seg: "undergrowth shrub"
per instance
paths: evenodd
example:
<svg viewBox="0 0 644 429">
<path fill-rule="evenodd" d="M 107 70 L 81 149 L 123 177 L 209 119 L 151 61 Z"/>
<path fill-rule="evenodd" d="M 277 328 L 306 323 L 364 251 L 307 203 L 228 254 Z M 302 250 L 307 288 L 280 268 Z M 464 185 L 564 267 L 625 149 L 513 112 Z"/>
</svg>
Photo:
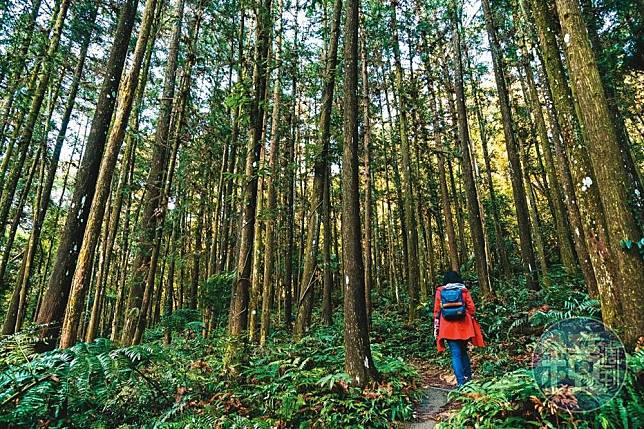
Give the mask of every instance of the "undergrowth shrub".
<svg viewBox="0 0 644 429">
<path fill-rule="evenodd" d="M 36 356 L 21 365 L 9 365 L 0 375 L 0 424 L 10 424 L 27 427 L 39 424 L 51 427 L 67 427 L 71 425 L 82 427 L 100 427 L 116 416 L 125 420 L 129 417 L 128 409 L 153 410 L 162 404 L 162 388 L 153 376 L 146 374 L 151 363 L 164 359 L 160 346 L 147 344 L 114 350 L 112 343 L 106 339 L 98 339 L 91 343 L 81 343 L 64 350 L 56 350 Z"/>
<path fill-rule="evenodd" d="M 500 428 L 523 428 L 534 427 L 538 428 L 617 429 L 636 429 L 644 427 L 644 351 L 640 351 L 628 357 L 628 369 L 625 383 L 617 396 L 597 410 L 587 412 L 571 413 L 557 407 L 546 399 L 534 380 L 531 370 L 521 369 L 487 381 L 476 381 L 466 384 L 461 391 L 456 391 L 451 394 L 451 399 L 461 403 L 462 407 L 446 421 L 439 424 L 438 429 L 459 428 L 495 429 Z"/>
<path fill-rule="evenodd" d="M 148 330 L 145 345 L 117 349 L 109 340 L 99 339 L 91 343 L 81 343 L 65 350 L 56 350 L 40 355 L 27 353 L 2 362 L 4 370 L 0 375 L 0 426 L 36 427 L 129 428 L 141 427 L 170 428 L 180 427 L 261 428 L 389 428 L 392 421 L 410 420 L 413 415 L 413 401 L 419 394 L 417 370 L 403 360 L 403 325 L 394 324 L 397 315 L 375 316 L 381 342 L 372 344 L 373 357 L 382 378 L 379 382 L 363 389 L 350 386 L 348 375 L 344 373 L 344 352 L 341 320 L 330 327 L 320 327 L 295 344 L 286 332 L 277 330 L 272 337 L 272 342 L 263 349 L 247 344 L 245 351 L 246 361 L 238 367 L 238 376 L 229 376 L 221 365 L 226 342 L 225 328 L 217 328 L 210 338 L 204 339 L 198 326 L 199 315 L 189 311 L 177 311 L 167 322 L 176 332 L 170 347 L 160 344 L 164 325 Z"/>
</svg>

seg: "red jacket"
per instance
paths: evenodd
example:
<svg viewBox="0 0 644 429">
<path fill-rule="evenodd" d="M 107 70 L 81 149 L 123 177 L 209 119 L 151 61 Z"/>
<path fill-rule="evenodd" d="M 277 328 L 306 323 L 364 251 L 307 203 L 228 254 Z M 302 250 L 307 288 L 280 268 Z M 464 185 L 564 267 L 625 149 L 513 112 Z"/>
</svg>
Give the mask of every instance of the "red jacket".
<svg viewBox="0 0 644 429">
<path fill-rule="evenodd" d="M 434 320 L 440 317 L 438 334 L 437 339 L 438 352 L 445 350 L 445 346 L 441 340 L 446 339 L 454 340 L 458 339 L 463 340 L 471 340 L 473 345 L 481 347 L 485 345 L 480 326 L 474 317 L 475 311 L 475 305 L 467 288 L 463 288 L 463 297 L 466 307 L 466 315 L 462 320 L 450 321 L 443 318 L 441 314 L 441 302 L 440 293 L 442 286 L 439 286 L 436 291 L 434 307 Z"/>
</svg>

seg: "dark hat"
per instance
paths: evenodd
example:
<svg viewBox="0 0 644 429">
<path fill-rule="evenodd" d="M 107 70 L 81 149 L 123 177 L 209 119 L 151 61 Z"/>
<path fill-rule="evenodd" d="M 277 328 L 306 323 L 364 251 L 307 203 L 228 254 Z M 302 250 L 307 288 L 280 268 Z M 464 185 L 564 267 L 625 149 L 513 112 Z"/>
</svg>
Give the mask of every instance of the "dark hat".
<svg viewBox="0 0 644 429">
<path fill-rule="evenodd" d="M 462 279 L 458 273 L 454 271 L 449 271 L 444 274 L 444 279 L 443 277 L 444 284 L 457 283 L 463 283 Z"/>
</svg>

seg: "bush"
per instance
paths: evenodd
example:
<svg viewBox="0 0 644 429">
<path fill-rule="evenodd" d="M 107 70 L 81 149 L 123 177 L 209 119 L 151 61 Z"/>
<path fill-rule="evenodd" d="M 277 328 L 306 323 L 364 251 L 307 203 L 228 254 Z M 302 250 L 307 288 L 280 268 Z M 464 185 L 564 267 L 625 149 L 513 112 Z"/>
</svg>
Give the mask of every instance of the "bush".
<svg viewBox="0 0 644 429">
<path fill-rule="evenodd" d="M 196 328 L 193 335 L 175 336 L 171 346 L 161 346 L 160 328 L 151 329 L 146 338 L 152 341 L 143 345 L 118 349 L 107 339 L 99 339 L 92 343 L 80 343 L 71 348 L 5 362 L 0 378 L 0 425 L 103 428 L 112 427 L 220 427 L 224 428 L 315 427 L 369 428 L 389 427 L 394 420 L 410 420 L 413 413 L 413 400 L 418 394 L 417 371 L 400 357 L 406 353 L 401 347 L 404 334 L 396 331 L 404 326 L 394 324 L 394 313 L 377 324 L 395 326 L 383 343 L 373 345 L 373 358 L 382 376 L 382 381 L 362 389 L 350 386 L 348 376 L 343 373 L 344 357 L 342 326 L 339 320 L 332 326 L 317 329 L 295 344 L 286 333 L 278 330 L 273 336 L 273 342 L 264 349 L 246 345 L 247 360 L 239 368 L 239 376 L 231 377 L 224 372 L 221 363 L 226 338 L 221 328 L 209 339 L 204 339 Z M 193 312 L 175 312 L 168 322 L 176 329 L 189 331 L 198 315 Z"/>
<path fill-rule="evenodd" d="M 644 351 L 640 351 L 628 358 L 628 370 L 625 384 L 618 395 L 598 410 L 581 413 L 570 413 L 555 406 L 543 396 L 533 378 L 530 370 L 518 370 L 487 381 L 469 383 L 461 390 L 451 394 L 451 399 L 462 403 L 462 407 L 445 422 L 441 423 L 437 428 L 522 428 L 526 427 L 549 428 L 610 429 L 636 429 L 641 427 L 644 422 L 644 390 L 642 380 L 644 376 Z"/>
</svg>

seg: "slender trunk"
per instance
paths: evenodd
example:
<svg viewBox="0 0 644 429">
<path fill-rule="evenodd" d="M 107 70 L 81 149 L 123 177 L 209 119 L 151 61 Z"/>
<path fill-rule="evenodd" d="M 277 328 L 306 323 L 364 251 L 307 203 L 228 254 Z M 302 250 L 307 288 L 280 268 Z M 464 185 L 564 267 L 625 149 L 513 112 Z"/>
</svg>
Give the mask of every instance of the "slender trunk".
<svg viewBox="0 0 644 429">
<path fill-rule="evenodd" d="M 464 179 L 467 193 L 467 201 L 470 227 L 475 255 L 479 284 L 484 294 L 489 296 L 493 294 L 489 278 L 489 273 L 485 255 L 485 240 L 475 181 L 472 168 L 469 144 L 470 139 L 467 118 L 463 81 L 463 68 L 461 54 L 460 32 L 456 9 L 453 2 L 450 12 L 454 41 L 455 63 L 455 81 L 456 101 L 458 117 L 458 128 L 462 151 Z"/>
<path fill-rule="evenodd" d="M 442 128 L 439 119 L 442 115 L 440 103 L 437 103 L 435 91 L 430 86 L 430 92 L 432 93 L 433 109 L 433 117 L 434 137 L 436 148 L 439 152 L 437 155 L 440 191 L 443 214 L 445 221 L 445 226 L 447 233 L 447 237 L 450 267 L 452 271 L 459 271 L 460 265 L 457 244 L 452 215 L 451 200 L 447 185 L 445 158 L 447 150 L 444 146 L 442 134 L 441 132 Z"/>
<path fill-rule="evenodd" d="M 363 166 L 364 188 L 364 250 L 365 286 L 365 300 L 367 313 L 367 317 L 371 320 L 372 305 L 373 273 L 372 245 L 373 237 L 373 202 L 371 176 L 371 165 L 372 161 L 371 148 L 371 126 L 370 101 L 368 65 L 366 49 L 366 34 L 364 26 L 364 22 L 362 22 L 362 32 L 363 36 L 360 41 L 361 73 L 363 87 L 362 96 L 363 122 Z"/>
<path fill-rule="evenodd" d="M 261 346 L 265 345 L 270 329 L 273 288 L 273 277 L 276 241 L 275 233 L 277 200 L 276 183 L 278 179 L 278 165 L 280 134 L 281 84 L 281 70 L 282 28 L 281 24 L 282 18 L 283 0 L 278 0 L 277 14 L 279 26 L 276 30 L 276 46 L 275 60 L 278 65 L 274 81 L 272 118 L 269 163 L 270 175 L 267 179 L 267 205 L 266 210 L 267 216 L 265 238 L 264 268 L 263 281 L 262 302 L 261 323 L 259 341 Z"/>
<path fill-rule="evenodd" d="M 285 171 L 285 176 L 286 188 L 284 197 L 286 238 L 286 246 L 284 258 L 284 262 L 285 268 L 283 280 L 284 298 L 284 320 L 285 326 L 289 331 L 292 325 L 293 283 L 293 264 L 294 242 L 294 181 L 295 177 L 294 173 L 295 131 L 297 127 L 297 97 L 298 99 L 296 73 L 293 73 L 292 89 L 293 99 L 293 104 L 290 122 L 292 130 L 291 138 L 287 139 L 288 143 L 286 154 L 283 160 L 283 168 Z"/>
<path fill-rule="evenodd" d="M 248 323 L 249 339 L 252 343 L 257 341 L 259 332 L 259 307 L 261 275 L 260 272 L 260 265 L 263 259 L 262 256 L 264 249 L 264 245 L 262 232 L 265 196 L 264 191 L 265 178 L 261 175 L 258 179 L 258 190 L 254 236 L 253 247 L 253 260 L 251 272 L 251 286 L 249 308 L 249 318 Z M 260 154 L 259 169 L 264 169 L 265 165 L 265 151 L 263 145 L 260 149 Z M 264 137 L 260 141 L 265 142 Z"/>
<path fill-rule="evenodd" d="M 491 205 L 492 219 L 496 243 L 495 248 L 498 254 L 498 259 L 501 265 L 503 276 L 508 279 L 511 275 L 511 267 L 505 240 L 499 214 L 500 207 L 492 177 L 491 156 L 490 158 L 488 137 L 486 127 L 486 123 L 482 113 L 478 81 L 472 77 L 472 83 L 475 102 L 476 114 L 479 125 L 479 129 L 486 172 L 486 178 Z"/>
<path fill-rule="evenodd" d="M 271 0 L 265 0 L 255 6 L 257 40 L 255 50 L 255 61 L 253 75 L 253 92 L 250 115 L 250 129 L 246 154 L 245 178 L 242 216 L 240 220 L 241 234 L 239 244 L 237 274 L 231 295 L 229 326 L 229 334 L 231 338 L 227 346 L 224 359 L 224 366 L 228 367 L 244 357 L 239 354 L 240 348 L 239 340 L 244 341 L 243 331 L 247 329 L 250 280 L 254 234 L 255 215 L 256 209 L 258 181 L 256 172 L 258 166 L 263 126 L 265 85 L 266 75 L 265 71 L 268 54 L 271 23 Z"/>
<path fill-rule="evenodd" d="M 189 308 L 193 309 L 197 309 L 197 298 L 200 275 L 200 271 L 202 248 L 202 235 L 204 211 L 204 202 L 201 200 L 199 211 L 197 215 L 197 221 L 195 233 L 195 242 L 193 252 L 193 259 L 190 292 Z"/>
<path fill-rule="evenodd" d="M 120 89 L 117 104 L 117 108 L 104 152 L 100 164 L 98 177 L 95 186 L 95 194 L 92 200 L 83 237 L 81 241 L 80 249 L 71 286 L 71 290 L 62 328 L 60 344 L 60 348 L 67 348 L 73 345 L 76 341 L 82 306 L 89 283 L 96 245 L 104 215 L 113 173 L 129 119 L 140 72 L 155 14 L 156 0 L 146 0 L 144 11 L 131 66 Z"/>
<path fill-rule="evenodd" d="M 174 277 L 176 262 L 176 258 L 174 246 L 176 241 L 177 225 L 176 216 L 173 216 L 172 221 L 172 230 L 168 246 L 173 248 L 173 250 L 168 252 L 170 259 L 166 283 L 166 287 L 164 307 L 164 313 L 163 317 L 165 318 L 167 324 L 164 330 L 164 344 L 168 345 L 171 343 L 172 333 L 170 318 L 173 310 L 174 288 Z"/>
<path fill-rule="evenodd" d="M 120 217 L 124 199 L 131 193 L 128 181 L 131 176 L 130 172 L 134 163 L 137 144 L 139 140 L 136 136 L 139 128 L 139 119 L 142 101 L 148 79 L 151 62 L 151 56 L 160 24 L 161 13 L 163 9 L 163 3 L 157 3 L 153 28 L 148 42 L 141 72 L 139 77 L 133 105 L 133 113 L 130 117 L 129 124 L 129 132 L 126 138 L 125 148 L 122 159 L 123 159 L 117 187 L 113 194 L 114 200 L 111 205 L 111 212 L 109 216 L 109 228 L 106 240 L 105 251 L 97 280 L 100 287 L 104 289 L 108 274 L 110 270 L 116 237 L 120 222 Z M 116 309 L 122 309 L 123 287 L 119 284 L 118 291 L 119 297 L 117 301 Z M 96 322 L 90 319 L 87 341 L 91 341 L 91 336 L 95 334 L 94 327 Z"/>
<path fill-rule="evenodd" d="M 300 338 L 308 331 L 313 306 L 314 286 L 314 275 L 316 268 L 319 244 L 320 227 L 324 193 L 324 183 L 329 161 L 329 151 L 331 131 L 331 117 L 335 84 L 336 69 L 342 10 L 342 0 L 335 0 L 331 33 L 327 50 L 324 81 L 325 85 L 323 91 L 319 122 L 319 153 L 314 163 L 314 176 L 311 194 L 310 211 L 308 218 L 306 241 L 304 249 L 304 263 L 300 286 L 297 316 L 294 331 L 295 338 Z"/>
<path fill-rule="evenodd" d="M 342 203 L 342 213 L 343 259 L 345 276 L 344 287 L 344 318 L 345 370 L 355 385 L 363 386 L 378 378 L 378 373 L 373 362 L 369 340 L 368 320 L 364 296 L 364 271 L 361 244 L 359 185 L 359 162 L 358 158 L 359 146 L 358 123 L 358 46 L 359 0 L 346 0 L 346 16 L 344 36 L 344 56 L 345 60 L 344 77 L 344 142 L 342 172 L 342 181 L 344 196 Z"/>
<path fill-rule="evenodd" d="M 593 187 L 583 194 L 579 189 L 583 177 L 594 177 L 586 152 L 579 143 L 576 135 L 575 124 L 576 119 L 570 91 L 559 54 L 552 17 L 543 2 L 532 0 L 531 5 L 540 45 L 547 83 L 547 87 L 550 91 L 555 113 L 552 123 L 555 136 L 554 140 L 560 179 L 562 184 L 572 230 L 574 231 L 573 240 L 586 285 L 591 296 L 598 296 L 597 283 L 596 259 L 591 253 L 596 247 L 589 238 L 593 236 L 594 224 L 598 225 L 591 217 L 602 214 L 597 187 Z M 569 160 L 567 151 L 577 158 L 577 162 L 572 164 Z"/>
<path fill-rule="evenodd" d="M 523 53 L 525 57 L 523 63 L 523 69 L 526 77 L 528 92 L 528 98 L 532 115 L 543 150 L 545 162 L 545 168 L 548 181 L 548 187 L 553 199 L 555 224 L 557 232 L 557 239 L 559 246 L 562 264 L 569 273 L 574 273 L 576 270 L 576 261 L 568 223 L 566 221 L 566 211 L 563 198 L 560 191 L 561 186 L 555 171 L 554 162 L 546 125 L 539 99 L 530 62 L 530 57 L 524 46 Z"/>
<path fill-rule="evenodd" d="M 163 232 L 163 227 L 178 149 L 181 142 L 180 132 L 184 125 L 187 101 L 191 85 L 191 75 L 195 60 L 195 41 L 198 36 L 203 14 L 203 2 L 199 3 L 189 36 L 189 45 L 183 70 L 179 93 L 175 96 L 176 58 L 180 41 L 184 2 L 179 0 L 175 12 L 175 25 L 172 38 L 173 53 L 166 66 L 166 73 L 163 92 L 168 95 L 166 104 L 162 105 L 155 135 L 155 143 L 150 170 L 145 185 L 145 197 L 142 203 L 143 209 L 140 235 L 137 239 L 139 244 L 132 268 L 134 275 L 127 301 L 126 320 L 121 339 L 124 344 L 139 344 L 147 320 L 145 311 L 150 303 L 158 260 L 160 239 Z M 172 122 L 170 119 L 173 106 Z"/>
<path fill-rule="evenodd" d="M 93 199 L 103 151 L 116 99 L 113 95 L 117 92 L 133 26 L 137 2 L 136 0 L 127 0 L 122 7 L 113 43 L 106 66 L 106 73 L 98 100 L 83 158 L 77 175 L 74 193 L 57 253 L 56 261 L 43 302 L 36 320 L 37 324 L 45 326 L 40 333 L 42 342 L 37 349 L 42 350 L 53 348 L 67 303 L 80 246 L 83 238 L 90 205 Z"/>
<path fill-rule="evenodd" d="M 28 291 L 19 280 L 15 285 L 7 310 L 2 328 L 2 335 L 10 335 L 18 331 L 22 325 L 22 321 L 20 317 L 20 308 L 25 306 L 25 301 Z M 40 147 L 28 172 L 27 180 L 20 196 L 14 219 L 11 225 L 11 234 L 9 238 L 10 241 L 5 248 L 2 260 L 3 265 L 2 270 L 3 276 L 9 258 L 12 241 L 19 223 L 23 209 L 29 193 L 29 189 L 37 168 L 40 155 Z"/>
<path fill-rule="evenodd" d="M 402 186 L 405 226 L 402 232 L 406 238 L 407 254 L 407 276 L 409 300 L 408 320 L 411 324 L 416 318 L 416 307 L 418 303 L 418 291 L 420 283 L 420 272 L 418 254 L 418 235 L 414 205 L 410 147 L 408 124 L 408 104 L 407 95 L 403 85 L 403 75 L 399 43 L 396 5 L 393 1 L 391 10 L 390 25 L 392 36 L 392 44 L 394 55 L 394 67 L 395 85 L 399 98 L 398 122 L 400 137 L 402 161 Z"/>
<path fill-rule="evenodd" d="M 333 281 L 333 273 L 331 267 L 331 248 L 332 234 L 331 205 L 330 196 L 332 183 L 331 168 L 329 164 L 326 172 L 323 195 L 323 219 L 322 221 L 324 226 L 323 233 L 323 262 L 324 266 L 323 277 L 322 318 L 323 323 L 328 326 L 333 325 L 332 317 L 333 305 L 332 301 Z"/>
<path fill-rule="evenodd" d="M 538 285 L 536 261 L 532 244 L 529 213 L 523 181 L 520 159 L 513 124 L 514 124 L 511 110 L 507 85 L 505 78 L 505 66 L 496 27 L 489 0 L 482 0 L 488 37 L 491 48 L 495 80 L 498 93 L 499 106 L 501 111 L 507 153 L 509 162 L 510 174 L 519 231 L 520 247 L 520 252 L 529 289 L 538 289 Z"/>
</svg>

